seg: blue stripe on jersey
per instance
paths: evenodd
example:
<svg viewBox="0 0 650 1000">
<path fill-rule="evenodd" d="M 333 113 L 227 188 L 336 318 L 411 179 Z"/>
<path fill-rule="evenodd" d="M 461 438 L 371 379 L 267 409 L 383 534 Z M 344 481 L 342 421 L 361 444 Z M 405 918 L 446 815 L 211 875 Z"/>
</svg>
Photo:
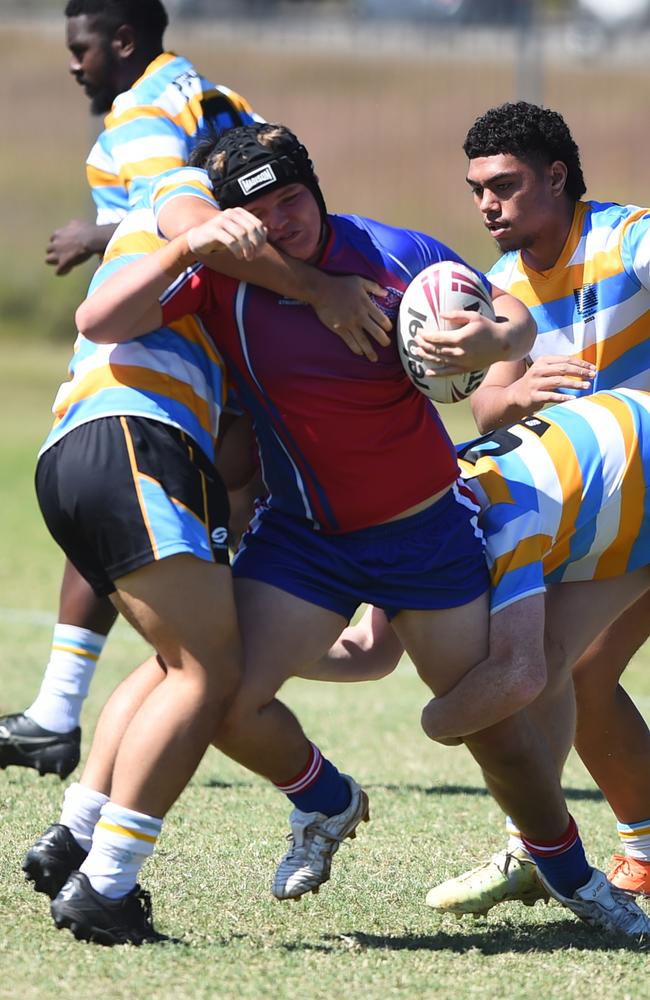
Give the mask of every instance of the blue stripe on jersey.
<svg viewBox="0 0 650 1000">
<path fill-rule="evenodd" d="M 584 219 L 583 232 L 590 230 L 595 233 L 600 229 L 614 231 L 626 222 L 629 217 L 632 206 L 611 202 L 602 202 L 592 201 L 588 203 L 591 209 L 591 223 L 587 212 Z"/>
<path fill-rule="evenodd" d="M 85 423 L 104 416 L 136 415 L 174 425 L 184 431 L 193 438 L 211 460 L 214 454 L 214 442 L 211 434 L 204 429 L 195 413 L 182 403 L 160 394 L 140 390 L 134 391 L 129 385 L 122 388 L 110 388 L 100 389 L 92 396 L 71 404 L 62 419 L 51 432 L 47 440 L 48 447 L 79 422 Z"/>
<path fill-rule="evenodd" d="M 634 261 L 636 254 L 640 252 L 643 241 L 649 237 L 650 233 L 650 212 L 643 217 L 637 220 L 634 225 L 626 227 L 621 245 L 621 259 L 627 271 L 635 274 Z"/>
<path fill-rule="evenodd" d="M 143 118 L 139 117 L 119 124 L 107 130 L 112 146 L 129 142 L 143 140 Z M 146 120 L 147 138 L 155 138 L 156 136 L 169 137 L 171 131 L 175 131 L 179 139 L 184 142 L 188 142 L 188 136 L 184 129 L 169 118 L 147 115 Z"/>
<path fill-rule="evenodd" d="M 89 286 L 87 297 L 91 295 L 96 289 L 102 285 L 105 280 L 113 274 L 122 269 L 125 265 L 133 262 L 143 257 L 145 253 L 132 253 L 130 254 L 123 254 L 118 257 L 115 257 L 101 264 L 100 268 L 94 273 Z"/>
<path fill-rule="evenodd" d="M 500 611 L 514 600 L 518 601 L 533 594 L 545 592 L 546 586 L 543 571 L 543 564 L 538 561 L 517 569 L 510 570 L 492 590 L 491 601 L 492 608 L 497 607 Z"/>
<path fill-rule="evenodd" d="M 93 192 L 93 198 L 95 199 L 97 210 L 104 212 L 110 210 L 115 213 L 114 222 L 125 217 L 130 206 L 126 199 L 125 189 L 120 185 L 106 185 L 99 188 L 95 188 Z"/>
<path fill-rule="evenodd" d="M 205 352 L 200 344 L 184 338 L 175 330 L 171 327 L 162 327 L 151 333 L 135 338 L 134 342 L 141 341 L 148 349 L 174 357 L 178 357 L 180 361 L 197 368 L 197 375 L 201 375 L 206 366 L 212 370 L 212 384 L 217 385 L 222 381 L 221 369 L 218 363 L 207 360 Z"/>
<path fill-rule="evenodd" d="M 179 169 L 167 171 L 156 178 L 155 183 L 150 186 L 148 194 L 147 207 L 154 203 L 157 216 L 162 207 L 169 201 L 181 196 L 189 196 L 200 199 L 213 206 L 216 204 L 214 198 L 190 183 L 175 182 L 173 187 L 163 193 L 168 178 L 174 175 L 183 176 L 179 173 Z M 181 168 L 185 175 L 190 168 Z M 205 181 L 209 186 L 209 181 Z"/>
<path fill-rule="evenodd" d="M 503 525 L 513 519 L 521 516 L 522 510 L 539 511 L 538 500 L 538 493 L 533 479 L 526 464 L 522 461 L 515 450 L 497 458 L 500 473 L 507 482 L 513 504 L 497 504 L 499 512 L 499 523 Z M 489 450 L 484 454 L 489 455 Z"/>
<path fill-rule="evenodd" d="M 591 389 L 580 394 L 587 395 L 599 390 L 610 390 L 625 383 L 634 378 L 640 377 L 644 384 L 638 388 L 644 388 L 647 381 L 645 371 L 648 367 L 648 360 L 650 352 L 649 343 L 645 341 L 630 348 L 608 366 L 597 372 Z"/>
<path fill-rule="evenodd" d="M 564 410 L 561 405 L 553 408 L 553 422 L 561 428 L 567 435 L 580 467 L 583 486 L 587 483 L 573 528 L 574 532 L 569 543 L 569 555 L 563 564 L 547 576 L 547 582 L 560 582 L 566 566 L 586 556 L 594 541 L 597 525 L 596 518 L 602 507 L 603 493 L 602 463 L 599 442 L 587 419 L 574 410 Z"/>
<path fill-rule="evenodd" d="M 328 519 L 328 530 L 336 530 L 338 525 L 327 496 L 314 472 L 289 434 L 281 413 L 259 383 L 251 369 L 251 373 L 259 392 L 253 392 L 246 377 L 241 375 L 234 361 L 220 344 L 220 352 L 230 376 L 236 384 L 238 394 L 243 406 L 253 415 L 255 432 L 259 442 L 261 455 L 273 453 L 274 481 L 286 484 L 294 482 L 298 483 L 294 503 L 287 502 L 282 505 L 284 510 L 319 523 L 309 500 L 309 492 L 316 495 Z M 307 489 L 299 485 L 306 479 L 310 480 Z M 299 460 L 301 464 L 299 468 L 295 460 Z"/>
<path fill-rule="evenodd" d="M 643 525 L 632 547 L 626 571 L 630 572 L 642 566 L 650 565 L 650 489 L 646 488 L 643 511 Z M 638 437 L 638 450 L 644 458 L 650 454 L 650 440 L 645 438 L 641 418 L 646 416 L 646 411 L 629 406 L 630 411 L 633 415 L 635 430 Z M 650 472 L 648 463 L 644 460 L 644 477 L 647 484 L 650 479 Z"/>
<path fill-rule="evenodd" d="M 549 331 L 566 328 L 585 322 L 578 310 L 574 294 L 546 303 L 534 306 L 530 310 L 538 326 L 538 337 Z M 636 293 L 639 287 L 638 279 L 623 272 L 596 280 L 599 311 L 622 304 Z"/>
</svg>

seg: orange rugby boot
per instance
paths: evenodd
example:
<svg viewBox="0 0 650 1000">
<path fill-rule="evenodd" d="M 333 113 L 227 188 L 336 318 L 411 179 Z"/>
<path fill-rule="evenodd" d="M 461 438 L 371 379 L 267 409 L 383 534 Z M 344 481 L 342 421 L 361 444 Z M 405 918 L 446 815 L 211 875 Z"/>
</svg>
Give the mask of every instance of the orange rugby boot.
<svg viewBox="0 0 650 1000">
<path fill-rule="evenodd" d="M 612 865 L 608 875 L 609 881 L 618 888 L 634 894 L 650 897 L 650 863 L 624 855 L 615 854 L 612 859 Z"/>
</svg>

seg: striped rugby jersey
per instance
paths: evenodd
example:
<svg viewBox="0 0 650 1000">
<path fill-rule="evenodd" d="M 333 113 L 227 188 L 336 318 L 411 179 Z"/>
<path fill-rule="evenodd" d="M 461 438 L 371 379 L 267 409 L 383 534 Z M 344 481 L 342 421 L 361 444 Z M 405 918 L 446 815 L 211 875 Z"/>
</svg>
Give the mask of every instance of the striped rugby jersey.
<svg viewBox="0 0 650 1000">
<path fill-rule="evenodd" d="M 188 315 L 155 331 L 121 344 L 95 344 L 79 334 L 69 368 L 70 379 L 60 386 L 53 405 L 54 425 L 42 448 L 41 453 L 77 426 L 105 416 L 137 415 L 165 423 L 185 431 L 200 447 L 210 460 L 214 460 L 214 447 L 225 390 L 225 380 L 221 358 L 197 319 Z M 164 242 L 157 236 L 154 216 L 148 209 L 133 210 L 119 226 L 109 244 L 102 264 L 92 279 L 89 295 L 118 269 L 141 256 L 158 248 Z"/>
<path fill-rule="evenodd" d="M 163 172 L 186 163 L 193 148 L 209 129 L 220 130 L 261 120 L 240 95 L 224 86 L 213 84 L 201 76 L 187 59 L 166 51 L 150 63 L 143 74 L 129 90 L 118 95 L 104 121 L 104 127 L 89 155 L 86 166 L 87 178 L 96 207 L 98 225 L 120 222 L 130 208 L 137 207 L 151 179 Z"/>
<path fill-rule="evenodd" d="M 590 388 L 583 390 L 558 390 L 573 395 L 584 395 L 621 386 L 650 390 L 650 353 L 646 341 L 650 332 L 650 210 L 638 207 L 592 202 L 577 202 L 572 226 L 562 253 L 554 267 L 544 272 L 537 272 L 526 266 L 519 251 L 511 251 L 503 255 L 487 275 L 494 285 L 515 295 L 531 310 L 538 327 L 538 336 L 529 357 L 532 361 L 544 355 L 575 355 L 596 364 L 597 373 Z"/>
<path fill-rule="evenodd" d="M 460 448 L 460 474 L 474 494 L 481 509 L 479 524 L 485 534 L 487 558 L 492 580 L 492 613 L 544 589 L 551 583 L 612 578 L 650 563 L 650 393 L 622 388 L 556 405 L 507 429 L 499 429 Z"/>
</svg>

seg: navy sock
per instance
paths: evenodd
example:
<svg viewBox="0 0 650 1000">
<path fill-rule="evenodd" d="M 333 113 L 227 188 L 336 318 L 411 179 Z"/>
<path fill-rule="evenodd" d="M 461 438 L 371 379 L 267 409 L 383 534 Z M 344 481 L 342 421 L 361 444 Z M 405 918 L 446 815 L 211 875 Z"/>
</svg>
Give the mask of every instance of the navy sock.
<svg viewBox="0 0 650 1000">
<path fill-rule="evenodd" d="M 539 870 L 550 885 L 565 897 L 572 898 L 576 890 L 588 882 L 592 870 L 587 861 L 575 821 L 570 817 L 569 827 L 563 836 L 556 841 L 531 841 L 522 835 L 522 842 L 533 858 Z"/>
<path fill-rule="evenodd" d="M 296 777 L 286 783 L 276 784 L 277 788 L 285 793 L 295 807 L 304 812 L 320 812 L 327 816 L 339 815 L 347 808 L 351 800 L 351 792 L 349 784 L 332 763 L 321 755 L 317 747 L 312 744 L 311 748 L 312 752 L 307 765 Z"/>
</svg>

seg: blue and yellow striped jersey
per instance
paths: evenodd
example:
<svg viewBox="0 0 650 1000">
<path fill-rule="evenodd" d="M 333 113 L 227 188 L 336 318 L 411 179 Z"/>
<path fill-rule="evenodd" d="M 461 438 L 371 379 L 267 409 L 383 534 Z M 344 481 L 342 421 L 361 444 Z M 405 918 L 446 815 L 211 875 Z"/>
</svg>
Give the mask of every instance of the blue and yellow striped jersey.
<svg viewBox="0 0 650 1000">
<path fill-rule="evenodd" d="M 460 448 L 460 473 L 476 497 L 481 510 L 478 523 L 485 535 L 487 557 L 492 581 L 492 613 L 522 598 L 544 591 L 550 583 L 610 578 L 630 572 L 650 562 L 650 393 L 622 388 L 554 406 L 507 429 L 499 429 Z"/>
<path fill-rule="evenodd" d="M 88 181 L 96 207 L 98 225 L 120 222 L 130 208 L 139 207 L 143 194 L 152 178 L 165 171 L 185 164 L 196 143 L 207 133 L 260 120 L 241 96 L 226 87 L 213 84 L 201 76 L 187 59 L 166 51 L 153 60 L 132 87 L 118 96 L 104 122 L 104 128 L 89 155 L 86 168 Z"/>
<path fill-rule="evenodd" d="M 585 390 L 558 390 L 573 395 L 583 395 L 620 386 L 650 390 L 650 353 L 646 344 L 650 327 L 650 210 L 638 207 L 592 202 L 577 202 L 571 229 L 561 255 L 554 267 L 546 272 L 537 272 L 527 267 L 519 251 L 511 251 L 503 255 L 487 275 L 494 285 L 515 295 L 530 309 L 538 327 L 538 335 L 530 356 L 532 360 L 547 355 L 564 355 L 582 358 L 595 364 L 598 371 L 591 387 Z"/>
<path fill-rule="evenodd" d="M 178 197 L 190 196 L 204 201 L 215 207 L 216 203 L 207 172 L 201 168 L 185 166 L 167 171 L 159 177 L 150 185 L 144 199 L 143 204 L 154 209 L 157 218 L 164 205 Z"/>
<path fill-rule="evenodd" d="M 213 343 L 197 319 L 188 316 L 148 334 L 120 344 L 94 344 L 80 334 L 77 339 L 67 381 L 60 386 L 53 407 L 55 423 L 40 452 L 44 451 L 75 427 L 101 417 L 121 415 L 137 415 L 166 423 L 185 431 L 201 448 L 210 460 L 214 460 L 214 445 L 225 395 L 225 377 L 221 359 Z M 150 210 L 135 210 L 120 224 L 107 248 L 103 263 L 95 274 L 90 286 L 89 295 L 118 269 L 160 246 L 163 241 L 156 234 L 156 222 Z"/>
</svg>

